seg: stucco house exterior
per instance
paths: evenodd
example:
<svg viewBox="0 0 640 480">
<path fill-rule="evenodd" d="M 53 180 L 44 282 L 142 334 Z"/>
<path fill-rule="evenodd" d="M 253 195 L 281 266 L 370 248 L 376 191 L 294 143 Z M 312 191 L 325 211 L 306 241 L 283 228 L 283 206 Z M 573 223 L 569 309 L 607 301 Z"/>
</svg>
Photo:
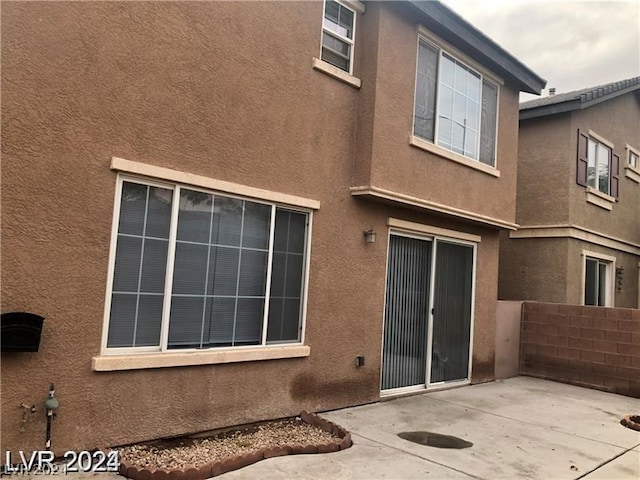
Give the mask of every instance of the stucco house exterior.
<svg viewBox="0 0 640 480">
<path fill-rule="evenodd" d="M 607 84 L 533 100 L 520 105 L 520 117 L 517 216 L 518 230 L 503 235 L 500 254 L 500 298 L 599 306 L 639 308 L 640 222 L 640 76 Z"/>
<path fill-rule="evenodd" d="M 44 447 L 45 425 L 41 404 L 52 382 L 60 403 L 52 432 L 53 451 L 111 446 L 328 409 L 376 401 L 385 396 L 493 380 L 499 232 L 516 228 L 518 92 L 540 93 L 545 81 L 451 10 L 436 2 L 343 2 L 6 2 L 2 4 L 2 234 L 2 313 L 27 311 L 45 317 L 38 352 L 2 354 L 2 449 L 31 450 Z M 23 422 L 22 403 L 38 407 Z"/>
</svg>

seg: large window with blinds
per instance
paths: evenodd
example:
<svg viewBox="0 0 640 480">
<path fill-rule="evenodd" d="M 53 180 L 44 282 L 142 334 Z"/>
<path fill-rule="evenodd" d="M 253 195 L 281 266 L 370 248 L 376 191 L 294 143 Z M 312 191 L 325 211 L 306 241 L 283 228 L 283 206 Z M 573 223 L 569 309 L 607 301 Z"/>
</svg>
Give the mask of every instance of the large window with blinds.
<svg viewBox="0 0 640 480">
<path fill-rule="evenodd" d="M 115 247 L 108 297 L 107 350 L 164 351 L 180 349 L 202 349 L 301 342 L 308 234 L 309 212 L 263 202 L 172 184 L 158 184 L 135 179 L 119 179 Z"/>
<path fill-rule="evenodd" d="M 495 168 L 498 106 L 498 86 L 483 75 L 439 47 L 420 37 L 418 48 L 413 134 L 417 137 L 426 140 L 455 153 Z"/>
</svg>

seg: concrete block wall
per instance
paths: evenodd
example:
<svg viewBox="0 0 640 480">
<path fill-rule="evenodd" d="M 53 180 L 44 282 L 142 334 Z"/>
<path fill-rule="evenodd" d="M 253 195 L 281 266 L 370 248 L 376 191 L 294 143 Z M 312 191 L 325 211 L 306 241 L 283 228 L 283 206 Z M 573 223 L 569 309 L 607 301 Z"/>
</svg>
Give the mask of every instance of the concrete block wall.
<svg viewBox="0 0 640 480">
<path fill-rule="evenodd" d="M 530 302 L 524 302 L 521 329 L 519 373 L 523 375 L 529 375 L 613 392 L 640 398 L 640 309 L 609 308 Z"/>
</svg>

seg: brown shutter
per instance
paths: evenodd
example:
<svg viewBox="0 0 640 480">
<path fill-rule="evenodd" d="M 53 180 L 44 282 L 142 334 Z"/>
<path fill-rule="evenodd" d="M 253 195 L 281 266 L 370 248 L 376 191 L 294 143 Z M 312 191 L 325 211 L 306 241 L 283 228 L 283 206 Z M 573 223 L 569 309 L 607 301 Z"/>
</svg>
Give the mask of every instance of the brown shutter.
<svg viewBox="0 0 640 480">
<path fill-rule="evenodd" d="M 577 165 L 577 176 L 576 180 L 577 184 L 586 187 L 587 185 L 588 156 L 588 135 L 582 131 L 578 129 L 578 142 Z"/>
<path fill-rule="evenodd" d="M 611 176 L 611 185 L 610 192 L 612 196 L 618 199 L 619 195 L 619 171 L 620 159 L 618 155 L 612 153 Z"/>
</svg>

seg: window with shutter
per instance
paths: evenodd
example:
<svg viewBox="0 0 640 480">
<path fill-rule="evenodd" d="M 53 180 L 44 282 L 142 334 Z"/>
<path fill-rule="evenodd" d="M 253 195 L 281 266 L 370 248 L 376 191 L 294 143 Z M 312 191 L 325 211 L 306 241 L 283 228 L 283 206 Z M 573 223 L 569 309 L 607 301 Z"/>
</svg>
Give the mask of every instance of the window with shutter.
<svg viewBox="0 0 640 480">
<path fill-rule="evenodd" d="M 577 152 L 576 183 L 581 186 L 588 187 L 617 199 L 619 192 L 619 156 L 613 153 L 613 149 L 611 145 L 606 143 L 592 134 L 587 133 L 578 129 Z"/>
<path fill-rule="evenodd" d="M 585 188 L 587 185 L 587 179 L 588 164 L 587 153 L 589 136 L 580 130 L 578 130 L 578 147 L 577 170 L 577 183 Z"/>
</svg>

